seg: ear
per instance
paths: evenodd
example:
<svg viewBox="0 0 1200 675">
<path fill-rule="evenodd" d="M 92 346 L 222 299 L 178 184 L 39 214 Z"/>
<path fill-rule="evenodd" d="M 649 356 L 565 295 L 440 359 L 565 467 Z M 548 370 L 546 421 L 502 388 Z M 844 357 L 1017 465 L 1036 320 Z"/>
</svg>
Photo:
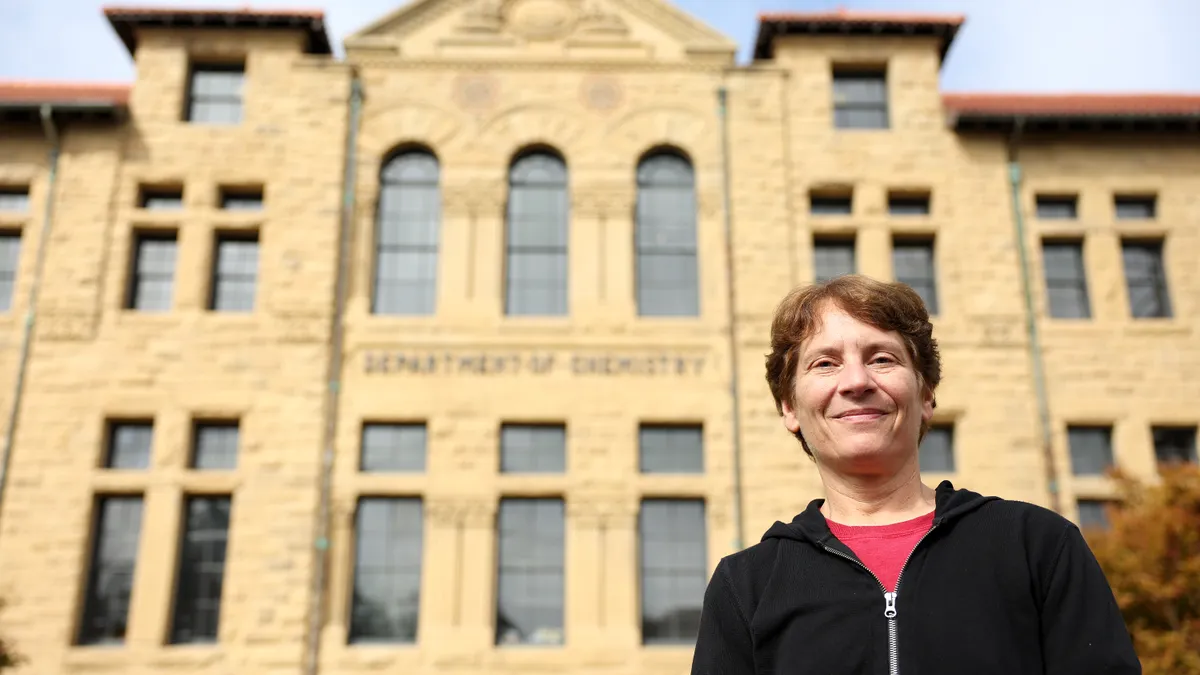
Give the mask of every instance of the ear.
<svg viewBox="0 0 1200 675">
<path fill-rule="evenodd" d="M 785 427 L 790 433 L 794 434 L 798 433 L 800 429 L 800 425 L 793 407 L 789 401 L 785 400 L 781 402 L 781 406 L 783 413 L 783 423 Z"/>
<path fill-rule="evenodd" d="M 922 386 L 922 406 L 921 417 L 923 422 L 927 427 L 931 422 L 935 405 L 935 398 L 933 393 L 928 387 Z"/>
</svg>

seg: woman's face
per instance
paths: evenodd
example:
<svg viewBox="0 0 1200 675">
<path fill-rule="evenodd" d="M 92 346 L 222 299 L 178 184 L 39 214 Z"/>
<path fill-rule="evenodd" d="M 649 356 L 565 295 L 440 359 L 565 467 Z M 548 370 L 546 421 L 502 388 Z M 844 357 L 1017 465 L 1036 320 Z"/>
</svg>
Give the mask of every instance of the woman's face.
<svg viewBox="0 0 1200 675">
<path fill-rule="evenodd" d="M 932 394 L 921 386 L 914 364 L 900 335 L 894 331 L 886 332 L 853 318 L 831 304 L 823 312 L 819 330 L 801 345 L 793 395 L 794 405 L 784 402 L 784 424 L 793 433 L 800 432 L 819 463 L 868 470 L 896 464 L 916 454 L 921 426 L 932 418 Z"/>
</svg>

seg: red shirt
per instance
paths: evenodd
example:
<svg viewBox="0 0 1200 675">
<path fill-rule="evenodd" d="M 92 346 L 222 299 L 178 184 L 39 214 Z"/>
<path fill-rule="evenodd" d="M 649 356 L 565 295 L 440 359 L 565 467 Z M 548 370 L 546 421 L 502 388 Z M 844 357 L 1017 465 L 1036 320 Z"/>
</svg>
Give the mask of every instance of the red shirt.
<svg viewBox="0 0 1200 675">
<path fill-rule="evenodd" d="M 893 592 L 904 564 L 916 544 L 932 527 L 934 511 L 923 516 L 893 524 L 874 526 L 845 526 L 826 519 L 831 532 L 853 552 L 863 564 L 875 574 L 888 592 Z"/>
</svg>

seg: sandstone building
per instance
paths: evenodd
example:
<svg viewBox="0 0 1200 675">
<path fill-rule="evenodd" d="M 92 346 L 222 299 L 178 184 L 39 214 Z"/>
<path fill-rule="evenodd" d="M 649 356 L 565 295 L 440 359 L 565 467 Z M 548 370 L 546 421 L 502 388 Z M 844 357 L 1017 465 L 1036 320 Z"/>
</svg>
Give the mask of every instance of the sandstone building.
<svg viewBox="0 0 1200 675">
<path fill-rule="evenodd" d="M 945 365 L 935 427 L 921 450 L 925 478 L 1049 506 L 1082 523 L 1102 521 L 1110 463 L 1152 480 L 1158 459 L 1195 458 L 1200 389 L 1200 96 L 1029 96 L 942 94 L 937 75 L 963 17 L 842 13 L 762 15 L 752 63 L 737 66 L 732 42 L 662 0 L 415 0 L 346 39 L 344 57 L 333 57 L 321 13 L 108 8 L 107 18 L 137 64 L 131 85 L 0 83 L 0 454 L 0 629 L 30 661 L 20 672 L 149 674 L 564 673 L 628 675 L 687 672 L 701 595 L 713 565 L 819 495 L 814 468 L 779 422 L 762 375 L 772 307 L 794 286 L 852 271 L 913 284 L 933 308 Z"/>
</svg>

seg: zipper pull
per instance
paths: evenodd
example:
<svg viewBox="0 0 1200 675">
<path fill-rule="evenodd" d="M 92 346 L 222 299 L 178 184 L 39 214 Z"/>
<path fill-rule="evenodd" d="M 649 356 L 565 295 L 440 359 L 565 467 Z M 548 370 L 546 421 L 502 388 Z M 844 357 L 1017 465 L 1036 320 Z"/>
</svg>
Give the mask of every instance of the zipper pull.
<svg viewBox="0 0 1200 675">
<path fill-rule="evenodd" d="M 894 592 L 884 592 L 885 604 L 885 609 L 884 616 L 890 619 L 897 617 L 896 600 L 897 594 Z"/>
</svg>

